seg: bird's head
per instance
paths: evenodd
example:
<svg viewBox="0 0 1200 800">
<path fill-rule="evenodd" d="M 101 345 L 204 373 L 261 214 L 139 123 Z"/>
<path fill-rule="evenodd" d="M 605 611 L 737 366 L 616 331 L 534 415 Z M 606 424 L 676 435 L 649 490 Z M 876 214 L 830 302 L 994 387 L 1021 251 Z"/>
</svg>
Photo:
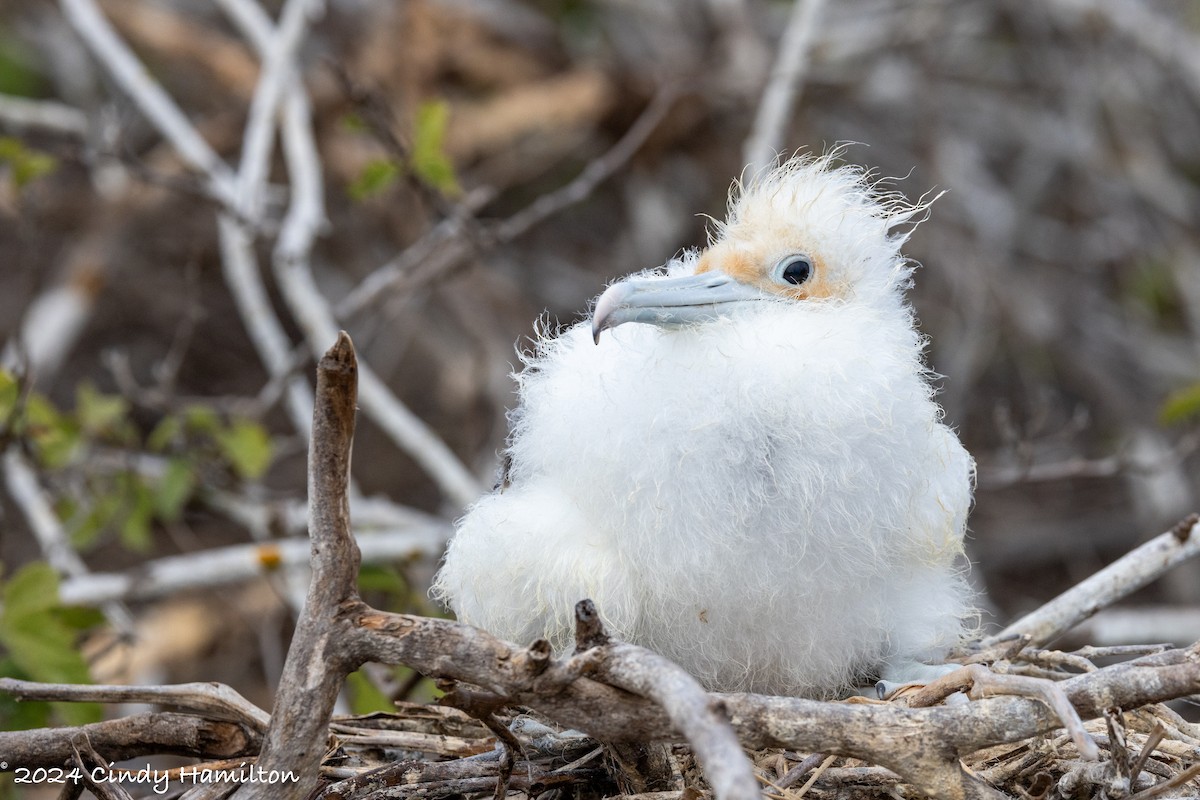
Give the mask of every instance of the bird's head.
<svg viewBox="0 0 1200 800">
<path fill-rule="evenodd" d="M 796 157 L 744 185 L 734 183 L 727 220 L 715 223 L 708 248 L 685 258 L 671 274 L 639 275 L 614 283 L 598 298 L 591 323 L 596 342 L 603 331 L 631 321 L 676 328 L 725 317 L 750 304 L 772 301 L 814 305 L 843 302 L 885 303 L 899 308 L 912 266 L 899 252 L 913 227 L 894 234 L 895 227 L 919 222 L 929 202 L 910 203 L 897 193 L 881 191 L 866 171 L 854 166 L 833 166 L 841 149 L 821 157 Z"/>
</svg>

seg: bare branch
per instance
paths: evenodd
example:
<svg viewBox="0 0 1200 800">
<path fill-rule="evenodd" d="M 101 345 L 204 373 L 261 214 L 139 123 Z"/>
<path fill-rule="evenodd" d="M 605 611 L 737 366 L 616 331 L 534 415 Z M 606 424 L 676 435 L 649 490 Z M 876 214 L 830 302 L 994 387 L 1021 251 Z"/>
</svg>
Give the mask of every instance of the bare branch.
<svg viewBox="0 0 1200 800">
<path fill-rule="evenodd" d="M 252 343 L 272 379 L 280 379 L 286 382 L 286 407 L 294 429 L 307 439 L 310 435 L 312 408 L 312 390 L 306 379 L 293 373 L 292 344 L 276 315 L 260 275 L 253 237 L 232 215 L 222 214 L 217 221 L 224 277 Z"/>
<path fill-rule="evenodd" d="M 552 192 L 542 195 L 523 209 L 497 225 L 493 232 L 500 242 L 511 241 L 565 209 L 581 202 L 593 193 L 597 187 L 613 175 L 632 158 L 667 115 L 678 97 L 680 86 L 669 84 L 659 89 L 648 106 L 615 144 L 601 156 L 590 162 L 581 173 L 568 184 Z"/>
<path fill-rule="evenodd" d="M 72 740 L 82 736 L 108 761 L 121 761 L 140 756 L 167 754 L 220 758 L 243 756 L 257 752 L 262 736 L 244 724 L 169 712 L 134 715 L 75 728 L 68 738 L 61 729 L 51 728 L 29 731 L 0 732 L 0 762 L 31 768 L 60 766 L 70 760 L 72 753 Z"/>
<path fill-rule="evenodd" d="M 376 301 L 380 296 L 397 292 L 410 292 L 451 271 L 472 255 L 477 245 L 467 234 L 469 219 L 452 217 L 445 220 L 415 244 L 370 274 L 337 305 L 337 314 L 343 319 L 351 317 Z M 555 191 L 540 197 L 506 220 L 485 231 L 483 238 L 491 238 L 498 242 L 509 242 L 563 210 L 586 199 L 599 185 L 619 171 L 641 147 L 666 116 L 678 95 L 679 87 L 673 84 L 662 87 L 636 121 L 612 147 L 589 165 L 571 182 Z"/>
<path fill-rule="evenodd" d="M 718 800 L 757 800 L 761 795 L 751 767 L 719 702 L 709 697 L 696 680 L 668 659 L 633 645 L 619 643 L 602 646 L 579 656 L 595 664 L 598 676 L 606 682 L 650 699 L 663 708 L 675 729 L 684 735 L 704 770 Z"/>
<path fill-rule="evenodd" d="M 305 36 L 309 19 L 323 9 L 323 0 L 290 0 L 284 5 L 279 24 L 267 43 L 261 47 L 263 64 L 258 85 L 251 104 L 243 141 L 242 159 L 238 171 L 239 210 L 244 218 L 256 221 L 260 215 L 261 193 L 266 181 L 275 130 L 274 121 L 285 91 L 294 98 L 298 84 L 297 51 Z"/>
<path fill-rule="evenodd" d="M 791 16 L 779 43 L 775 63 L 761 100 L 750 135 L 745 144 L 743 158 L 751 174 L 761 170 L 774 161 L 781 147 L 796 99 L 800 94 L 811 48 L 824 0 L 794 0 Z"/>
<path fill-rule="evenodd" d="M 1042 646 L 1102 609 L 1151 582 L 1176 565 L 1200 553 L 1200 518 L 1193 514 L 1171 531 L 1161 534 L 1043 606 L 1006 627 L 1003 631 L 985 640 L 985 645 L 1015 634 L 1029 634 L 1033 646 Z"/>
<path fill-rule="evenodd" d="M 269 719 L 266 713 L 226 685 L 211 682 L 158 686 L 140 686 L 38 683 L 0 677 L 0 690 L 22 700 L 121 703 L 149 703 L 167 706 L 219 719 L 237 722 L 259 732 L 266 729 Z"/>
<path fill-rule="evenodd" d="M 88 128 L 88 120 L 83 111 L 63 103 L 50 100 L 34 100 L 22 97 L 9 95 L 0 95 L 0 126 L 25 130 L 39 130 L 78 137 L 86 135 Z"/>
<path fill-rule="evenodd" d="M 277 691 L 271 723 L 258 762 L 259 768 L 293 770 L 298 780 L 277 786 L 250 784 L 237 793 L 244 798 L 305 797 L 316 783 L 334 703 L 347 673 L 354 668 L 336 626 L 339 608 L 356 600 L 355 583 L 360 556 L 350 531 L 348 491 L 357 394 L 357 367 L 350 339 L 344 332 L 320 361 L 309 463 L 309 501 L 313 575 Z"/>
<path fill-rule="evenodd" d="M 124 573 L 92 573 L 65 580 L 60 587 L 60 601 L 66 605 L 96 606 L 118 600 L 145 600 L 174 595 L 198 588 L 218 588 L 282 570 L 307 567 L 311 546 L 309 540 L 296 538 L 232 546 L 152 560 Z M 448 531 L 447 525 L 438 524 L 431 527 L 358 533 L 356 537 L 365 562 L 373 563 L 401 561 L 416 556 L 433 559 L 442 553 Z"/>
<path fill-rule="evenodd" d="M 212 149 L 162 87 L 151 79 L 148 71 L 116 33 L 92 0 L 60 0 L 60 6 L 65 16 L 99 62 L 113 77 L 146 117 L 172 145 L 188 163 L 204 175 L 214 196 L 231 208 L 237 208 L 234 176 L 228 166 Z"/>
</svg>

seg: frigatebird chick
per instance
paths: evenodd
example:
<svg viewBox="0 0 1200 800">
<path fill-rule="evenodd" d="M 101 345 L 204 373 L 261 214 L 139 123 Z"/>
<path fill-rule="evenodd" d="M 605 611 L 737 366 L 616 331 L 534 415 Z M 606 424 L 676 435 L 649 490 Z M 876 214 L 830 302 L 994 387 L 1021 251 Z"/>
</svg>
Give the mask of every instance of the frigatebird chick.
<svg viewBox="0 0 1200 800">
<path fill-rule="evenodd" d="M 520 398 L 506 455 L 510 468 L 505 487 L 479 500 L 459 523 L 433 591 L 461 620 L 523 645 L 544 636 L 562 653 L 572 648 L 575 603 L 591 597 L 610 633 L 674 659 L 710 689 L 829 698 L 880 676 L 897 682 L 930 675 L 919 666 L 939 660 L 961 638 L 973 607 L 964 574 L 963 537 L 972 490 L 973 461 L 942 417 L 922 355 L 924 343 L 905 295 L 914 266 L 899 250 L 926 207 L 880 190 L 860 168 L 834 165 L 834 155 L 795 158 L 732 193 L 728 219 L 716 225 L 708 248 L 612 284 L 596 301 L 592 320 L 540 339 L 517 379 Z"/>
</svg>

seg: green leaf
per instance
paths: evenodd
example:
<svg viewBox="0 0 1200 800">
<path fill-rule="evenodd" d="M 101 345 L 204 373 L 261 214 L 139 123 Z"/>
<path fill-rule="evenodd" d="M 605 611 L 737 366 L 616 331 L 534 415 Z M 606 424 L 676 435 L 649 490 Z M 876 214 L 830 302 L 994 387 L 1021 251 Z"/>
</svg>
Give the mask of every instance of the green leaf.
<svg viewBox="0 0 1200 800">
<path fill-rule="evenodd" d="M 1160 408 L 1159 417 L 1161 424 L 1168 425 L 1187 421 L 1200 417 L 1200 382 L 1176 390 L 1170 393 Z"/>
<path fill-rule="evenodd" d="M 187 429 L 192 432 L 214 434 L 221 428 L 221 421 L 219 415 L 211 407 L 200 405 L 192 405 L 183 410 L 183 416 Z"/>
<path fill-rule="evenodd" d="M 157 482 L 154 491 L 154 506 L 157 517 L 169 521 L 173 521 L 179 518 L 184 508 L 193 495 L 198 482 L 193 465 L 187 459 L 177 458 L 170 461 L 166 470 Z"/>
<path fill-rule="evenodd" d="M 109 528 L 117 519 L 122 507 L 122 498 L 119 492 L 113 489 L 104 493 L 94 495 L 91 506 L 83 505 L 79 506 L 72 515 L 66 518 L 66 523 L 72 544 L 78 548 L 86 548 L 94 544 L 103 532 Z"/>
<path fill-rule="evenodd" d="M 112 431 L 121 423 L 125 421 L 129 412 L 129 404 L 126 399 L 116 395 L 106 395 L 99 392 L 87 381 L 78 386 L 76 396 L 76 413 L 78 420 L 84 431 L 92 435 L 96 435 Z"/>
<path fill-rule="evenodd" d="M 41 702 L 18 701 L 10 695 L 0 692 L 0 719 L 4 720 L 4 729 L 15 731 L 49 727 L 51 707 L 49 703 Z M 26 680 L 31 678 L 22 671 L 10 657 L 0 657 L 0 676 Z M 11 797 L 16 795 L 5 795 L 0 788 L 0 797 Z"/>
<path fill-rule="evenodd" d="M 98 609 L 82 606 L 60 606 L 52 610 L 56 617 L 71 629 L 78 631 L 85 631 L 103 625 L 106 621 L 104 614 Z"/>
<path fill-rule="evenodd" d="M 4 673 L 28 676 L 31 680 L 58 683 L 87 683 L 90 679 L 85 661 L 75 647 L 75 632 L 69 615 L 63 615 L 58 600 L 58 576 L 48 564 L 35 562 L 19 570 L 0 590 L 3 606 L 0 610 L 0 645 L 7 653 L 4 663 Z M 92 704 L 60 704 L 60 710 L 71 725 L 99 720 L 99 707 Z"/>
<path fill-rule="evenodd" d="M 127 547 L 138 552 L 148 552 L 153 545 L 152 532 L 152 523 L 154 518 L 155 502 L 154 494 L 137 475 L 130 473 L 125 483 L 125 514 L 120 527 L 120 540 Z"/>
<path fill-rule="evenodd" d="M 411 169 L 421 180 L 448 195 L 458 195 L 461 191 L 455 176 L 453 166 L 444 149 L 445 137 L 449 115 L 449 106 L 443 101 L 430 101 L 422 104 L 417 111 L 411 157 Z"/>
<path fill-rule="evenodd" d="M 24 418 L 25 422 L 24 433 L 34 442 L 40 462 L 45 466 L 52 469 L 66 465 L 76 454 L 81 438 L 78 424 L 69 416 L 61 414 L 41 395 L 31 394 L 26 401 Z"/>
<path fill-rule="evenodd" d="M 3 586 L 0 595 L 3 605 L 0 609 L 0 621 L 25 617 L 46 611 L 58 605 L 57 599 L 59 582 L 57 572 L 46 562 L 31 562 L 13 575 Z"/>
<path fill-rule="evenodd" d="M 160 420 L 148 436 L 146 443 L 148 449 L 154 452 L 165 452 L 183 435 L 184 421 L 179 416 L 169 415 Z"/>
<path fill-rule="evenodd" d="M 376 591 L 407 595 L 409 591 L 408 583 L 399 571 L 390 566 L 369 564 L 362 566 L 359 572 L 358 581 L 360 592 Z"/>
<path fill-rule="evenodd" d="M 380 194 L 393 184 L 400 173 L 400 167 L 391 159 L 376 159 L 367 164 L 346 190 L 354 201 L 361 201 Z"/>
<path fill-rule="evenodd" d="M 360 670 L 347 675 L 347 686 L 352 714 L 363 715 L 381 711 L 388 712 L 395 712 L 395 704 L 369 680 L 367 676 Z"/>
<path fill-rule="evenodd" d="M 0 163 L 7 163 L 12 171 L 13 179 L 18 190 L 30 182 L 53 172 L 58 167 L 58 161 L 50 154 L 28 147 L 18 139 L 11 137 L 0 137 Z"/>
<path fill-rule="evenodd" d="M 0 368 L 0 427 L 8 427 L 15 412 L 20 393 L 20 385 L 13 375 Z"/>
<path fill-rule="evenodd" d="M 270 436 L 263 426 L 253 421 L 241 419 L 235 421 L 227 428 L 216 433 L 215 437 L 223 455 L 240 477 L 249 480 L 255 480 L 261 477 L 270 465 L 273 456 Z"/>
<path fill-rule="evenodd" d="M 354 112 L 349 112 L 342 115 L 339 120 L 339 124 L 345 131 L 353 133 L 365 133 L 370 131 L 366 123 L 358 113 Z"/>
<path fill-rule="evenodd" d="M 36 57 L 32 47 L 14 35 L 14 27 L 10 24 L 0 28 L 0 94 L 31 98 L 44 97 L 51 89 L 47 80 L 33 65 L 45 62 Z"/>
</svg>

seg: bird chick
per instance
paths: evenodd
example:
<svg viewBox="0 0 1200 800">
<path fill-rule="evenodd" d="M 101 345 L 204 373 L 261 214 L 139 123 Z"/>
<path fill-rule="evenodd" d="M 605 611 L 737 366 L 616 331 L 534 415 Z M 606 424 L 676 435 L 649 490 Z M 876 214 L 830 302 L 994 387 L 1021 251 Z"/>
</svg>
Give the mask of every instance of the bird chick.
<svg viewBox="0 0 1200 800">
<path fill-rule="evenodd" d="M 507 485 L 474 505 L 459 523 L 433 591 L 462 620 L 520 644 L 544 637 L 561 653 L 573 644 L 573 607 L 582 598 L 593 598 L 610 633 L 672 658 L 711 689 L 828 698 L 876 677 L 906 680 L 922 662 L 936 661 L 961 638 L 972 600 L 963 572 L 962 544 L 973 479 L 973 461 L 941 417 L 922 356 L 924 342 L 905 297 L 913 266 L 899 251 L 924 207 L 880 191 L 860 168 L 833 165 L 833 155 L 793 159 L 744 187 L 734 184 L 727 221 L 715 225 L 709 247 L 611 285 L 596 301 L 592 320 L 540 339 L 517 379 L 521 404 L 511 415 Z"/>
</svg>

